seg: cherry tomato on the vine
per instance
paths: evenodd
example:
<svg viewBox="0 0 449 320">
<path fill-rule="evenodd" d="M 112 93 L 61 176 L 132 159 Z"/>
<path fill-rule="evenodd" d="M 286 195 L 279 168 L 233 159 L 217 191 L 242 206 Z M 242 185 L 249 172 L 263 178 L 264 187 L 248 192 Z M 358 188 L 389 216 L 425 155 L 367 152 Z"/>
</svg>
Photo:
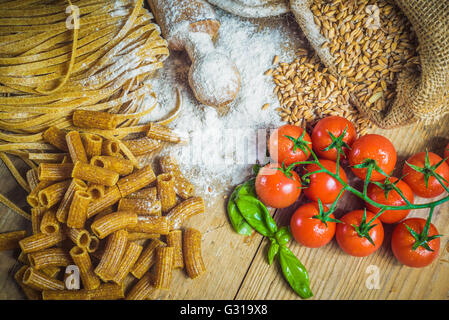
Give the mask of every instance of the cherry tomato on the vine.
<svg viewBox="0 0 449 320">
<path fill-rule="evenodd" d="M 257 175 L 255 183 L 255 187 L 258 198 L 266 205 L 275 208 L 284 208 L 289 206 L 297 200 L 301 192 L 301 182 L 299 176 L 295 171 L 285 172 L 279 164 L 268 164 L 260 169 Z"/>
<path fill-rule="evenodd" d="M 304 190 L 304 194 L 312 201 L 318 201 L 318 197 L 322 203 L 327 204 L 333 203 L 337 199 L 339 192 L 343 189 L 343 185 L 335 179 L 328 174 L 323 172 L 315 173 L 309 176 L 308 178 L 310 182 Z M 337 166 L 336 162 L 330 160 L 320 159 L 319 161 L 326 169 L 335 174 L 337 170 Z M 317 171 L 321 169 L 317 164 L 310 164 L 305 167 L 305 172 L 312 172 Z M 339 168 L 339 176 L 346 184 L 347 180 L 347 177 L 345 172 L 341 166 Z"/>
<path fill-rule="evenodd" d="M 428 247 L 427 249 L 423 246 L 419 245 L 417 248 L 413 248 L 417 240 L 407 228 L 406 225 L 418 234 L 421 234 L 426 224 L 426 220 L 421 218 L 409 218 L 399 223 L 394 230 L 392 235 L 391 244 L 393 253 L 398 260 L 399 261 L 406 266 L 420 268 L 428 265 L 437 258 L 440 246 L 440 240 L 438 237 L 426 242 Z M 428 237 L 436 236 L 438 232 L 434 225 L 430 223 Z M 429 247 L 432 250 L 428 250 Z"/>
<path fill-rule="evenodd" d="M 361 137 L 354 142 L 349 153 L 349 163 L 354 174 L 358 177 L 364 180 L 366 180 L 367 168 L 353 168 L 353 166 L 363 164 L 369 159 L 374 160 L 376 165 L 384 172 L 388 175 L 390 175 L 394 168 L 397 160 L 397 153 L 391 141 L 381 135 L 373 134 L 368 134 Z M 377 170 L 373 170 L 370 180 L 375 181 L 383 180 L 387 177 Z"/>
<path fill-rule="evenodd" d="M 312 144 L 310 136 L 301 127 L 293 125 L 286 124 L 274 130 L 271 134 L 269 140 L 268 147 L 271 158 L 276 162 L 287 166 L 295 162 L 304 161 L 308 159 L 310 155 L 309 149 L 312 149 Z"/>
<path fill-rule="evenodd" d="M 414 203 L 414 196 L 410 187 L 403 181 L 395 177 L 390 177 L 382 182 L 378 182 L 379 186 L 373 183 L 369 183 L 367 190 L 367 197 L 380 204 L 391 206 L 404 206 L 408 204 L 406 202 L 397 191 L 393 189 L 393 184 L 396 186 L 410 203 Z M 379 216 L 379 220 L 385 223 L 395 223 L 407 217 L 411 209 L 407 210 L 386 210 Z M 368 210 L 376 214 L 380 211 L 380 209 L 366 202 L 366 206 Z"/>
<path fill-rule="evenodd" d="M 313 148 L 318 157 L 335 161 L 337 160 L 337 149 L 333 148 L 325 151 L 323 150 L 327 148 L 332 144 L 333 140 L 331 134 L 337 139 L 345 132 L 344 136 L 334 144 L 340 144 L 343 151 L 340 158 L 344 158 L 349 150 L 344 144 L 351 147 L 356 138 L 357 134 L 353 124 L 345 118 L 338 116 L 330 116 L 319 120 L 313 129 L 311 136 Z"/>
</svg>

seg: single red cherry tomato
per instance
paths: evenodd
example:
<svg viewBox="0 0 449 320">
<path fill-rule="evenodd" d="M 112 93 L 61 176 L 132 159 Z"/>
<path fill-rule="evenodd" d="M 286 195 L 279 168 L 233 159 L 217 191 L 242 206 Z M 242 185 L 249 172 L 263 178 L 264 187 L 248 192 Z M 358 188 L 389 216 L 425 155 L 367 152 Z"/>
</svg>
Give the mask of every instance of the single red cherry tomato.
<svg viewBox="0 0 449 320">
<path fill-rule="evenodd" d="M 442 181 L 447 187 L 448 183 L 443 180 L 449 181 L 449 166 L 445 161 L 441 162 L 442 158 L 434 153 L 428 151 L 428 163 L 426 166 L 426 152 L 420 152 L 409 158 L 404 165 L 403 170 L 404 180 L 410 187 L 416 195 L 425 198 L 433 198 L 443 193 L 444 189 L 443 187 L 434 176 L 428 176 L 427 187 L 425 179 L 426 175 L 430 174 L 430 170 L 434 170 L 434 172 L 442 177 Z M 416 166 L 421 172 L 418 171 L 410 166 Z M 433 169 L 437 165 L 439 166 Z"/>
<path fill-rule="evenodd" d="M 271 133 L 269 140 L 268 147 L 271 158 L 276 162 L 287 166 L 295 162 L 304 161 L 308 159 L 310 155 L 309 151 L 305 146 L 312 150 L 312 143 L 309 135 L 301 127 L 287 124 L 278 128 Z"/>
<path fill-rule="evenodd" d="M 299 207 L 294 213 L 290 221 L 290 230 L 296 241 L 305 246 L 311 248 L 316 248 L 324 246 L 331 241 L 335 233 L 336 227 L 336 223 L 332 221 L 326 221 L 326 225 L 322 220 L 312 217 L 319 215 L 319 207 L 317 203 L 311 202 L 313 203 L 307 203 Z M 329 210 L 326 206 L 322 206 L 325 213 Z M 334 215 L 330 213 L 329 218 L 335 219 Z"/>
<path fill-rule="evenodd" d="M 430 264 L 437 258 L 440 247 L 440 239 L 436 238 L 427 242 L 427 245 L 434 251 L 431 251 L 422 246 L 418 246 L 415 250 L 413 247 L 417 240 L 413 236 L 411 232 L 407 229 L 406 225 L 418 234 L 421 234 L 426 224 L 426 220 L 421 218 L 409 218 L 399 223 L 394 230 L 392 234 L 391 245 L 393 253 L 398 260 L 399 261 L 406 266 L 419 268 L 424 267 Z M 439 233 L 433 224 L 430 224 L 429 229 L 428 237 L 434 236 Z"/>
<path fill-rule="evenodd" d="M 344 223 L 338 223 L 336 229 L 336 239 L 341 249 L 350 255 L 360 257 L 368 256 L 377 250 L 382 244 L 384 237 L 384 230 L 381 222 L 376 218 L 370 225 L 374 227 L 369 230 L 368 234 L 374 242 L 374 245 L 365 237 L 360 236 L 353 225 L 360 226 L 363 218 L 364 212 L 363 210 L 356 210 L 348 213 L 339 219 Z M 366 211 L 366 219 L 365 223 L 368 223 L 375 216 L 372 212 Z"/>
<path fill-rule="evenodd" d="M 323 150 L 332 144 L 332 138 L 330 134 L 337 138 L 341 136 L 346 129 L 346 132 L 341 141 L 345 143 L 350 147 L 356 139 L 357 134 L 354 125 L 348 119 L 338 116 L 329 116 L 318 121 L 313 130 L 311 136 L 313 148 L 318 157 L 335 161 L 337 160 L 337 149 L 333 148 L 326 151 Z M 340 157 L 344 159 L 349 150 L 345 147 L 342 146 L 343 153 Z"/>
<path fill-rule="evenodd" d="M 266 205 L 275 208 L 284 208 L 293 204 L 298 198 L 301 192 L 301 184 L 299 176 L 295 171 L 291 171 L 288 173 L 282 172 L 280 164 L 267 164 L 265 167 L 261 168 L 256 178 L 255 187 L 258 198 Z"/>
<path fill-rule="evenodd" d="M 310 175 L 308 178 L 310 181 L 309 185 L 304 189 L 304 193 L 310 200 L 314 201 L 318 201 L 318 197 L 323 204 L 329 204 L 334 202 L 337 198 L 339 193 L 343 188 L 340 182 L 335 179 L 326 173 L 322 172 Z M 337 170 L 337 166 L 336 162 L 330 160 L 320 159 L 320 163 L 329 171 L 336 174 Z M 305 172 L 312 172 L 322 169 L 316 164 L 310 164 L 305 167 Z M 345 182 L 347 182 L 347 177 L 345 172 L 340 165 L 339 172 L 339 177 Z"/>
<path fill-rule="evenodd" d="M 395 177 L 391 177 L 387 180 L 382 182 L 382 187 L 371 183 L 368 185 L 367 194 L 370 199 L 380 204 L 391 206 L 403 206 L 407 205 L 406 201 L 402 198 L 398 192 L 394 190 L 392 184 L 395 184 L 396 186 L 410 203 L 414 203 L 414 197 L 413 192 L 409 186 L 403 181 Z M 378 217 L 384 223 L 389 223 L 389 224 L 398 222 L 407 217 L 410 211 L 411 210 L 387 210 Z M 366 202 L 366 206 L 368 210 L 376 214 L 380 211 L 380 209 Z"/>
<path fill-rule="evenodd" d="M 354 142 L 349 153 L 349 163 L 354 174 L 361 179 L 365 180 L 367 172 L 367 168 L 354 168 L 351 166 L 362 164 L 368 159 L 376 161 L 378 167 L 388 175 L 390 175 L 394 168 L 397 160 L 397 153 L 392 143 L 386 138 L 380 135 L 374 134 L 368 134 L 361 137 Z M 385 180 L 383 179 L 387 178 L 376 170 L 373 170 L 370 180 L 375 181 Z"/>
</svg>

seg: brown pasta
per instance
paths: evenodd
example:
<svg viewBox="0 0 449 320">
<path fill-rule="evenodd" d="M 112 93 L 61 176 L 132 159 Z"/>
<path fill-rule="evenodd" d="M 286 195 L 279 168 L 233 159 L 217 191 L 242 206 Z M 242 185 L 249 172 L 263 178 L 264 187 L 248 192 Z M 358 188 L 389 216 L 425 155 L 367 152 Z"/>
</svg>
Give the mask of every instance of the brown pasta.
<svg viewBox="0 0 449 320">
<path fill-rule="evenodd" d="M 26 236 L 26 231 L 24 230 L 19 230 L 21 231 L 8 232 L 4 233 L 0 233 L 0 251 L 12 250 L 15 249 L 20 248 L 19 243 L 19 241 L 25 238 Z"/>
<path fill-rule="evenodd" d="M 66 134 L 66 140 L 68 148 L 69 153 L 72 161 L 72 163 L 80 162 L 87 163 L 88 161 L 87 155 L 84 146 L 82 142 L 81 137 L 78 131 L 71 131 Z"/>
<path fill-rule="evenodd" d="M 117 271 L 112 279 L 112 281 L 118 284 L 122 284 L 125 278 L 129 273 L 131 269 L 134 265 L 138 259 L 141 253 L 143 248 L 139 245 L 133 242 L 128 242 L 127 248 L 125 253 L 122 258 L 120 265 Z"/>
<path fill-rule="evenodd" d="M 39 168 L 34 168 L 29 170 L 28 170 L 26 174 L 26 179 L 28 184 L 30 188 L 30 190 L 32 190 L 39 184 L 38 169 Z"/>
<path fill-rule="evenodd" d="M 152 239 L 160 239 L 161 235 L 160 234 L 156 234 L 137 232 L 129 232 L 128 236 L 128 240 L 131 241 L 143 240 Z"/>
<path fill-rule="evenodd" d="M 33 235 L 25 238 L 19 241 L 19 245 L 24 253 L 29 253 L 46 249 L 51 247 L 63 241 L 66 237 L 64 232 L 60 231 L 52 234 L 48 234 L 38 233 Z"/>
<path fill-rule="evenodd" d="M 156 250 L 156 256 L 154 280 L 153 284 L 156 289 L 161 289 L 168 290 L 170 287 L 174 262 L 174 247 L 158 247 Z"/>
<path fill-rule="evenodd" d="M 42 291 L 42 296 L 43 300 L 113 300 L 122 299 L 125 297 L 124 292 L 124 287 L 120 285 L 107 283 L 105 284 L 101 284 L 98 288 L 91 290 L 46 290 Z"/>
<path fill-rule="evenodd" d="M 120 153 L 120 146 L 118 142 L 117 141 L 109 140 L 104 140 L 102 146 L 102 150 L 101 154 L 103 155 L 110 156 L 118 156 Z"/>
<path fill-rule="evenodd" d="M 151 201 L 144 199 L 135 199 L 121 198 L 118 205 L 118 210 L 123 211 L 130 211 L 135 212 L 139 215 L 146 215 L 161 216 L 161 201 L 157 200 Z"/>
<path fill-rule="evenodd" d="M 152 139 L 164 141 L 168 142 L 177 143 L 181 142 L 182 140 L 178 134 L 174 133 L 171 129 L 164 125 L 162 125 L 155 123 L 150 123 L 149 128 L 147 132 L 147 137 L 151 138 Z"/>
<path fill-rule="evenodd" d="M 31 209 L 31 215 L 32 233 L 34 234 L 42 232 L 40 230 L 41 221 L 44 213 L 46 209 L 45 208 L 37 207 Z"/>
<path fill-rule="evenodd" d="M 189 228 L 184 231 L 183 246 L 183 251 L 186 271 L 190 278 L 194 279 L 206 271 L 206 269 L 202 258 L 201 249 L 201 234 L 197 229 Z"/>
<path fill-rule="evenodd" d="M 87 133 L 82 133 L 81 136 L 85 150 L 88 160 L 89 160 L 94 157 L 97 156 L 101 155 L 102 150 L 102 146 L 103 140 L 101 136 L 95 134 Z"/>
<path fill-rule="evenodd" d="M 126 197 L 130 194 L 143 188 L 156 180 L 156 177 L 151 165 L 146 165 L 146 166 L 125 177 L 121 178 L 117 183 L 117 185 L 121 193 L 122 197 Z"/>
<path fill-rule="evenodd" d="M 28 299 L 29 300 L 40 300 L 41 298 L 41 294 L 38 290 L 34 289 L 23 283 L 23 276 L 25 272 L 28 268 L 28 266 L 23 266 L 15 273 L 14 278 L 16 282 L 17 282 Z"/>
<path fill-rule="evenodd" d="M 104 252 L 99 263 L 94 271 L 103 281 L 108 281 L 112 279 L 117 271 L 122 257 L 126 249 L 127 243 L 127 230 L 119 230 L 110 235 L 107 241 L 106 247 Z"/>
<path fill-rule="evenodd" d="M 60 248 L 51 248 L 43 250 L 36 252 L 31 253 L 27 256 L 32 267 L 34 267 L 37 271 L 48 267 L 62 267 L 62 266 L 66 267 L 72 263 L 70 256 L 64 249 Z"/>
<path fill-rule="evenodd" d="M 106 188 L 104 185 L 98 184 L 90 184 L 87 189 L 87 191 L 90 195 L 93 201 L 94 200 L 98 200 L 105 196 Z"/>
<path fill-rule="evenodd" d="M 78 161 L 75 164 L 72 173 L 72 177 L 75 178 L 90 182 L 90 183 L 106 185 L 111 187 L 117 184 L 119 178 L 119 174 L 113 171 Z"/>
<path fill-rule="evenodd" d="M 125 198 L 130 199 L 145 199 L 149 201 L 153 201 L 158 200 L 157 192 L 157 188 L 155 187 L 151 187 L 149 188 L 145 188 L 132 193 L 126 196 L 128 197 Z"/>
<path fill-rule="evenodd" d="M 60 224 L 56 217 L 56 215 L 55 210 L 51 209 L 43 213 L 42 218 L 40 222 L 40 232 L 44 233 L 45 234 L 51 234 L 56 233 L 60 231 Z"/>
<path fill-rule="evenodd" d="M 154 275 L 149 272 L 147 272 L 131 289 L 127 295 L 125 300 L 146 300 L 155 290 L 154 285 L 153 287 Z"/>
<path fill-rule="evenodd" d="M 76 246 L 70 250 L 70 255 L 76 265 L 78 266 L 82 283 L 84 288 L 88 290 L 97 289 L 100 285 L 100 280 L 94 272 L 93 266 L 89 255 L 86 249 Z"/>
<path fill-rule="evenodd" d="M 87 216 L 88 214 L 88 219 L 114 204 L 120 200 L 121 196 L 121 194 L 117 186 L 116 186 L 109 188 L 105 194 L 101 199 L 93 201 L 91 203 L 89 206 Z"/>
<path fill-rule="evenodd" d="M 73 164 L 69 163 L 60 164 L 58 163 L 41 163 L 38 168 L 38 179 L 41 181 L 45 180 L 48 181 L 58 181 L 65 180 L 71 178 L 71 174 L 73 169 Z"/>
<path fill-rule="evenodd" d="M 87 219 L 87 215 L 88 207 L 92 199 L 89 193 L 79 190 L 75 192 L 69 210 L 67 221 L 67 226 L 71 228 L 84 228 L 85 223 Z"/>
<path fill-rule="evenodd" d="M 134 166 L 132 161 L 125 159 L 112 156 L 96 156 L 92 158 L 90 163 L 95 166 L 111 170 L 118 173 L 120 175 L 127 175 L 132 173 L 134 169 Z"/>
<path fill-rule="evenodd" d="M 72 119 L 73 123 L 76 127 L 85 128 L 103 129 L 107 130 L 116 129 L 119 119 L 116 115 L 106 112 L 95 111 L 83 110 L 75 110 Z"/>
<path fill-rule="evenodd" d="M 141 232 L 146 233 L 166 235 L 170 231 L 169 226 L 169 221 L 166 216 L 138 216 L 138 222 L 134 225 L 126 227 L 129 232 Z"/>
<path fill-rule="evenodd" d="M 71 181 L 69 180 L 59 182 L 55 183 L 43 189 L 38 192 L 39 205 L 40 205 L 48 209 L 59 203 L 62 199 Z"/>
<path fill-rule="evenodd" d="M 61 201 L 57 211 L 56 213 L 56 217 L 61 223 L 65 223 L 67 220 L 68 215 L 73 198 L 74 193 L 77 191 L 83 191 L 87 190 L 87 186 L 85 182 L 79 179 L 72 179 Z"/>
<path fill-rule="evenodd" d="M 85 248 L 89 246 L 91 239 L 90 240 L 90 235 L 88 231 L 84 229 L 71 228 L 67 228 L 66 232 L 69 239 L 77 246 L 83 248 Z"/>
<path fill-rule="evenodd" d="M 50 144 L 63 151 L 67 152 L 69 151 L 66 140 L 66 133 L 62 130 L 58 128 L 55 126 L 50 126 L 43 134 L 43 139 Z"/>
<path fill-rule="evenodd" d="M 179 229 L 183 222 L 195 215 L 200 214 L 205 212 L 204 200 L 200 197 L 192 197 L 192 198 L 185 200 L 172 209 L 167 215 L 168 221 L 169 219 L 170 230 Z"/>
<path fill-rule="evenodd" d="M 94 233 L 98 238 L 102 239 L 118 230 L 123 229 L 136 224 L 138 220 L 138 217 L 136 213 L 128 211 L 119 211 L 112 213 L 108 214 L 96 220 L 92 223 L 91 228 Z"/>
<path fill-rule="evenodd" d="M 28 286 L 40 291 L 47 289 L 48 290 L 64 290 L 64 283 L 61 281 L 48 276 L 32 267 L 28 267 L 25 271 L 23 275 L 23 283 Z"/>
<path fill-rule="evenodd" d="M 160 164 L 161 168 L 164 173 L 169 173 L 171 172 L 174 178 L 176 192 L 181 198 L 186 199 L 190 198 L 193 195 L 194 189 L 193 185 L 185 178 L 180 169 L 177 161 L 173 157 L 169 156 L 165 156 L 160 158 Z"/>
<path fill-rule="evenodd" d="M 40 205 L 39 202 L 38 193 L 42 190 L 52 185 L 52 182 L 50 181 L 40 181 L 36 187 L 29 193 L 26 199 L 28 203 L 32 208 L 37 207 Z"/>
<path fill-rule="evenodd" d="M 183 249 L 183 237 L 182 230 L 175 230 L 170 232 L 166 235 L 167 245 L 174 248 L 174 268 L 183 268 L 184 266 Z"/>
<path fill-rule="evenodd" d="M 133 276 L 139 279 L 153 266 L 156 260 L 156 249 L 162 246 L 166 246 L 166 244 L 160 240 L 154 239 L 147 245 L 136 262 L 131 271 Z"/>
<path fill-rule="evenodd" d="M 157 176 L 157 186 L 158 198 L 160 199 L 162 212 L 165 213 L 169 211 L 176 206 L 177 200 L 175 188 L 174 176 L 170 173 L 165 173 Z"/>
<path fill-rule="evenodd" d="M 161 143 L 157 140 L 146 137 L 141 138 L 129 140 L 124 140 L 122 141 L 123 143 L 129 150 L 134 156 L 141 156 L 152 152 L 157 150 L 161 147 Z"/>
<path fill-rule="evenodd" d="M 100 243 L 100 241 L 97 236 L 91 235 L 90 234 L 89 241 L 89 242 L 86 248 L 86 249 L 89 253 L 93 253 L 96 252 L 99 247 Z"/>
</svg>

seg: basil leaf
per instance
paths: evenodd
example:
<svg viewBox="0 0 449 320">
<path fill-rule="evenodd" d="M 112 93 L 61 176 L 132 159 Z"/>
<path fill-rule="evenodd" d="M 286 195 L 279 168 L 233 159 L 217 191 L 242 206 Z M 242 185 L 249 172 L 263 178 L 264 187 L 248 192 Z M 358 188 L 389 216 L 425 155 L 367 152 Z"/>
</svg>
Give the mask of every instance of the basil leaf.
<svg viewBox="0 0 449 320">
<path fill-rule="evenodd" d="M 250 225 L 246 222 L 244 218 L 240 212 L 235 202 L 235 200 L 242 186 L 237 186 L 232 193 L 228 201 L 227 206 L 227 213 L 230 220 L 231 224 L 236 232 L 242 235 L 248 235 L 248 236 L 252 234 L 253 230 Z"/>
<path fill-rule="evenodd" d="M 314 296 L 309 286 L 309 277 L 308 273 L 306 269 L 294 254 L 285 246 L 281 246 L 279 252 L 279 259 L 281 266 L 282 271 L 285 278 L 292 288 L 300 297 L 305 299 Z"/>
<path fill-rule="evenodd" d="M 277 233 L 276 231 L 275 237 L 277 241 L 280 245 L 285 245 L 289 242 L 291 238 L 291 234 L 288 228 L 289 227 L 284 226 L 279 229 Z"/>
<path fill-rule="evenodd" d="M 275 256 L 278 254 L 279 250 L 279 245 L 276 241 L 275 239 L 271 239 L 271 244 L 268 251 L 268 263 L 271 265 L 273 261 Z"/>
<path fill-rule="evenodd" d="M 264 236 L 269 237 L 273 237 L 277 229 L 276 224 L 269 214 L 268 209 L 256 198 L 251 196 L 243 195 L 238 195 L 235 201 L 238 208 L 242 215 L 251 227 Z M 272 221 L 270 221 L 267 217 L 268 216 Z"/>
</svg>

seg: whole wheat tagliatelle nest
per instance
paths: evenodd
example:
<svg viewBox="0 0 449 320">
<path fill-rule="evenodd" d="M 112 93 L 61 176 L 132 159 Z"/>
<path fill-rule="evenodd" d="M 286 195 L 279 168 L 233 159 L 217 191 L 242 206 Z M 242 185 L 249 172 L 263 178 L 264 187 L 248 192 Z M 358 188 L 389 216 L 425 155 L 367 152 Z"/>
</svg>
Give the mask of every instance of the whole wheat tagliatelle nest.
<svg viewBox="0 0 449 320">
<path fill-rule="evenodd" d="M 50 1 L 14 1 L 0 2 L 0 151 L 18 155 L 24 159 L 43 150 L 51 151 L 51 146 L 42 143 L 42 132 L 52 125 L 62 129 L 72 127 L 71 116 L 76 109 L 82 109 L 127 114 L 122 116 L 119 127 L 134 124 L 143 113 L 140 109 L 145 97 L 154 98 L 147 80 L 162 64 L 169 54 L 166 41 L 160 37 L 160 28 L 152 21 L 153 15 L 143 8 L 143 0 L 122 0 L 118 1 L 98 0 L 74 0 L 71 8 L 66 0 Z"/>
</svg>

